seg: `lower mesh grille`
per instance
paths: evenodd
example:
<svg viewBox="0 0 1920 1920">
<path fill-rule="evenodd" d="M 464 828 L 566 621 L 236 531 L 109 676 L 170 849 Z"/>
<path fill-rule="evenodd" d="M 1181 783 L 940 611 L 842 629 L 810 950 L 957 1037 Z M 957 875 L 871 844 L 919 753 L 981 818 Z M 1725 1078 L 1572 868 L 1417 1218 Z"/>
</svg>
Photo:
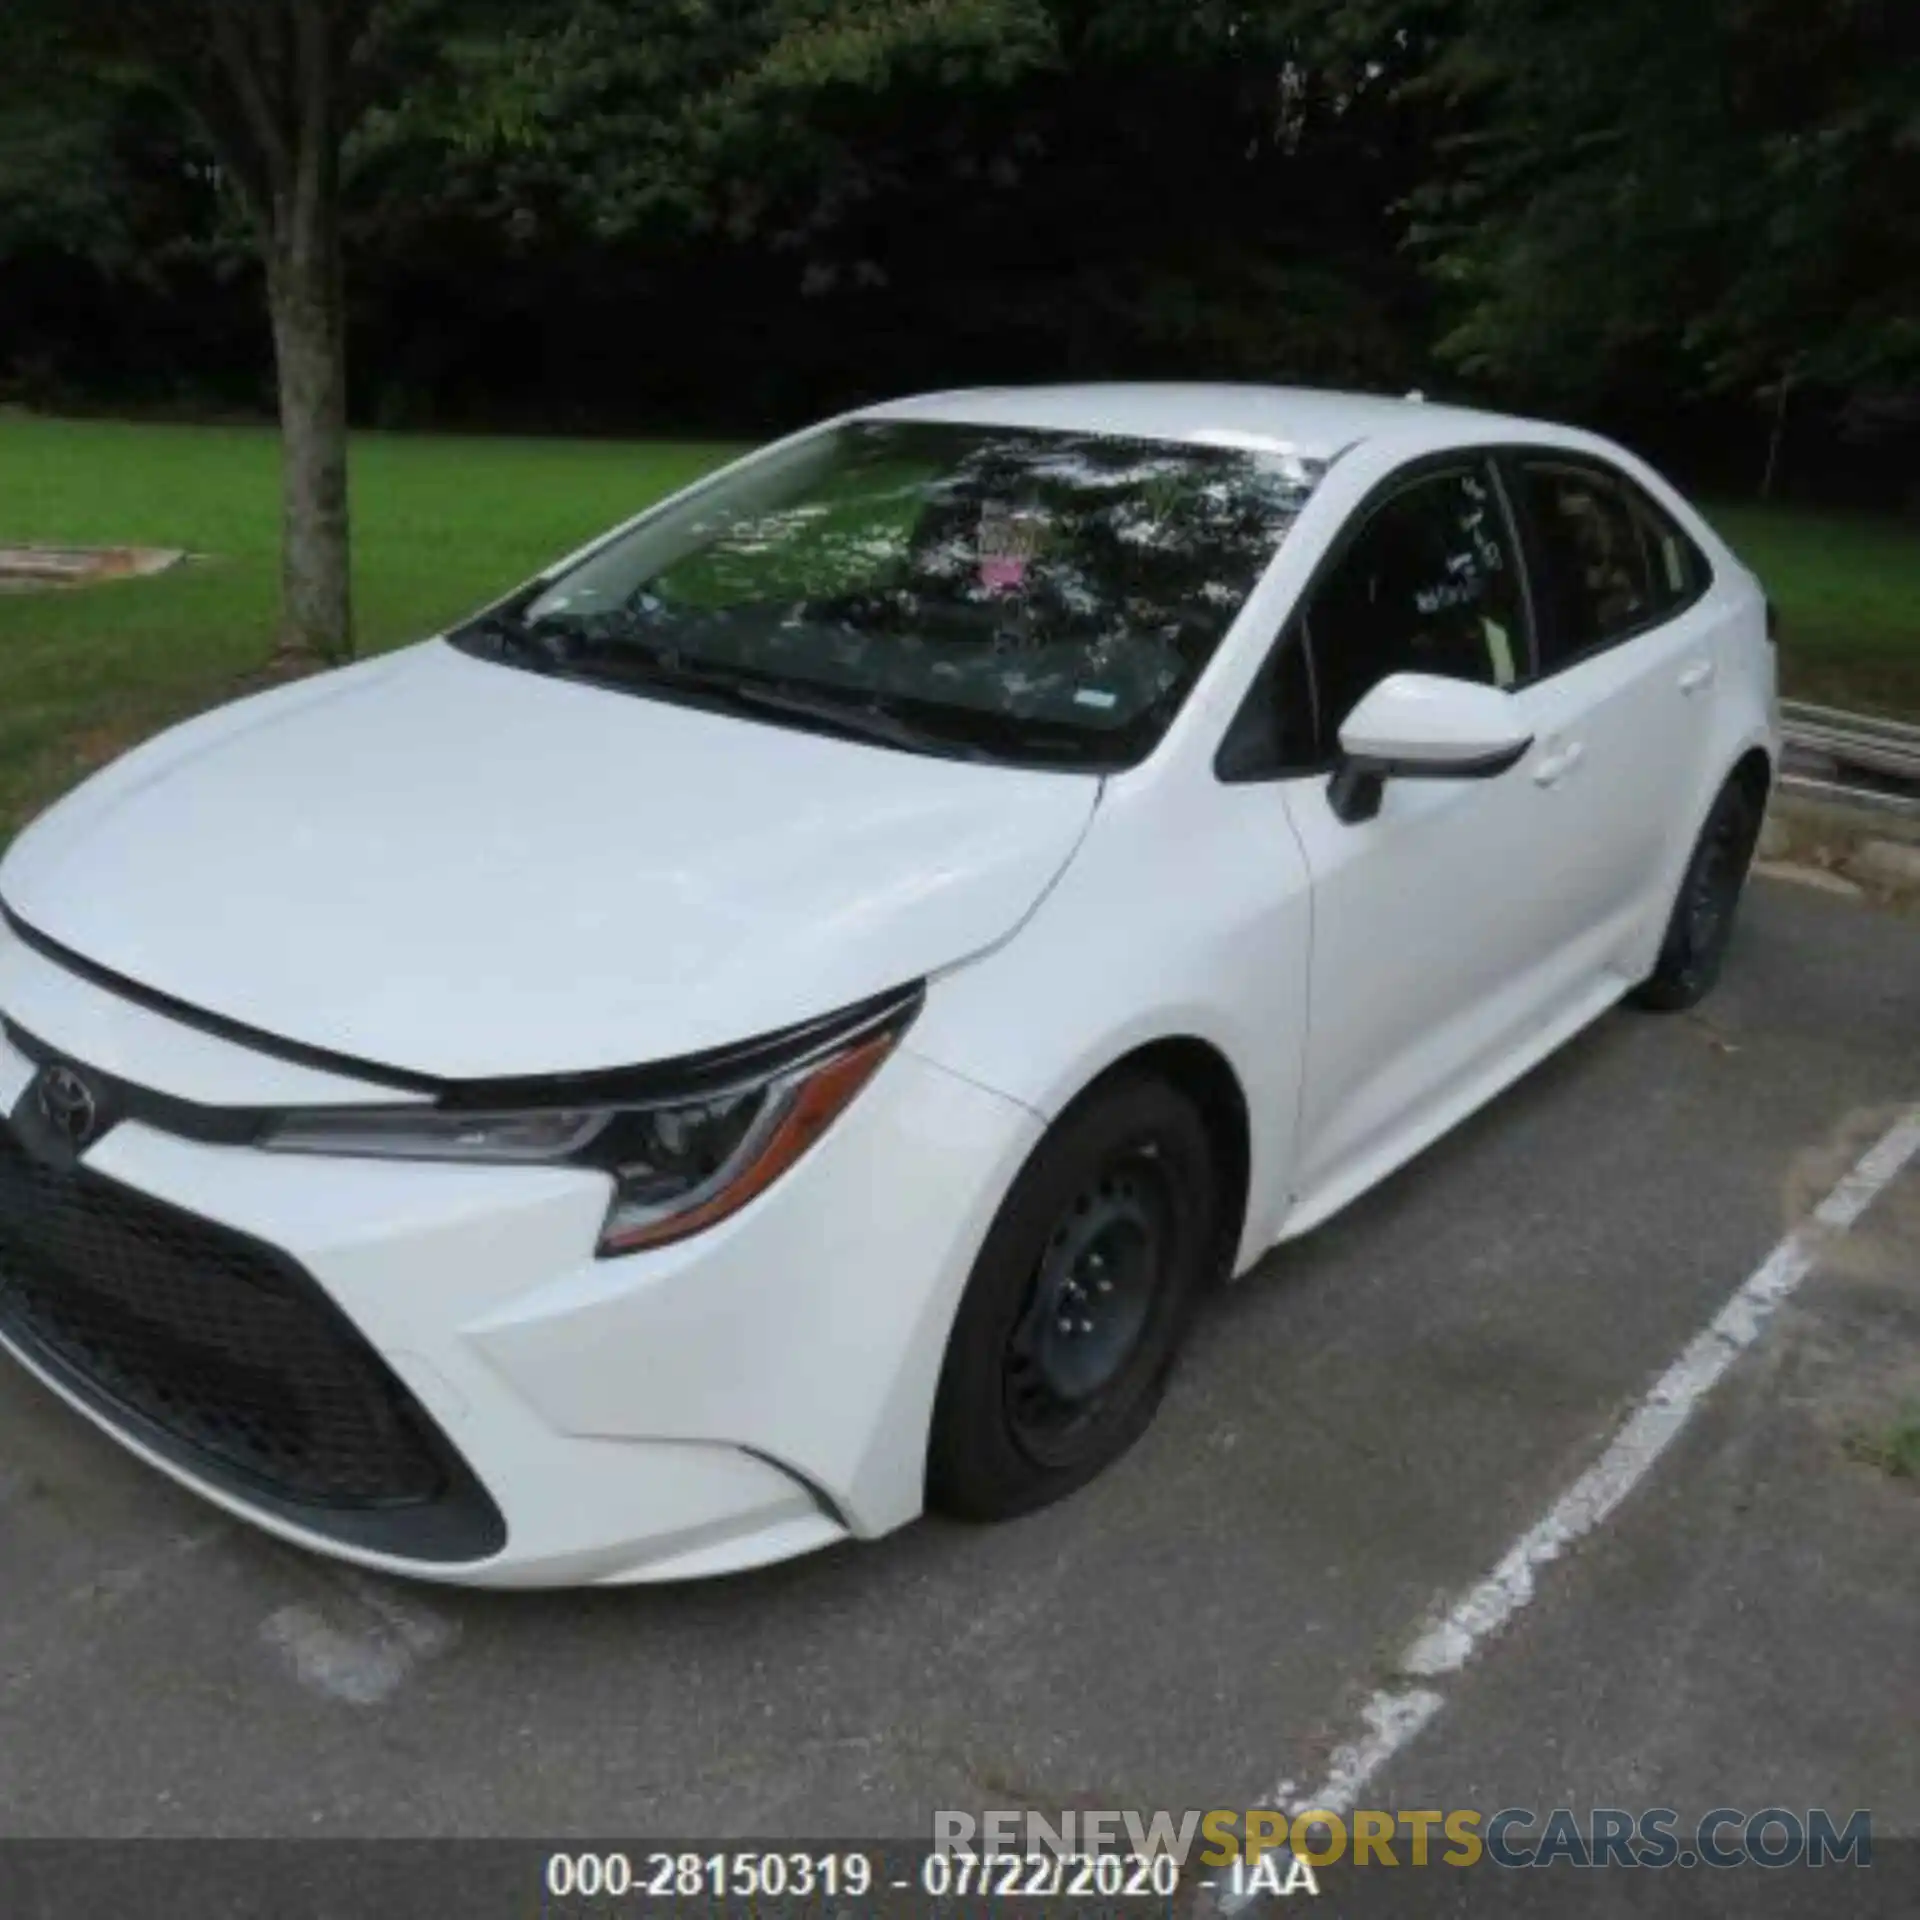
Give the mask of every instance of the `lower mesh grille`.
<svg viewBox="0 0 1920 1920">
<path fill-rule="evenodd" d="M 319 1510 L 296 1516 L 323 1531 L 352 1535 L 352 1525 L 329 1525 L 326 1516 L 451 1505 L 480 1511 L 493 1546 L 500 1534 L 497 1514 L 403 1385 L 297 1265 L 265 1246 L 86 1171 L 44 1166 L 0 1123 L 0 1330 L 102 1409 L 167 1437 L 197 1471 L 268 1503 Z M 468 1553 L 488 1550 L 477 1535 L 465 1543 Z"/>
</svg>

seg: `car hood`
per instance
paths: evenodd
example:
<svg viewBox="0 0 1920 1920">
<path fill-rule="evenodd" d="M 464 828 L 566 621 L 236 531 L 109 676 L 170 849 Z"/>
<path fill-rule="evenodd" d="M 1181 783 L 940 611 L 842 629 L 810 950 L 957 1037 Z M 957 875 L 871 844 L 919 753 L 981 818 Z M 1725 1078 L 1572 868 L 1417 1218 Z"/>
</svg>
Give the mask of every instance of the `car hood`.
<svg viewBox="0 0 1920 1920">
<path fill-rule="evenodd" d="M 472 658 L 439 641 L 223 708 L 161 737 L 85 784 L 16 840 L 0 867 L 0 899 L 28 927 L 126 980 L 273 1036 L 421 1074 L 452 1079 L 574 1071 L 664 1059 L 754 1037 L 910 981 L 996 944 L 1018 926 L 1072 855 L 1099 795 L 1096 778 L 932 758 L 552 678 Z"/>
</svg>

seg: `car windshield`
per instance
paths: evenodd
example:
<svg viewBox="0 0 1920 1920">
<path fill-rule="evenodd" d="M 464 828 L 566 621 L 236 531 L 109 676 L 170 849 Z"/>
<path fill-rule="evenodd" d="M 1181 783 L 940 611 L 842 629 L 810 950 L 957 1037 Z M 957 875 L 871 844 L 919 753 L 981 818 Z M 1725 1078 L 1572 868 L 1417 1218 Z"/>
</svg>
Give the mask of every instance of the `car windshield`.
<svg viewBox="0 0 1920 1920">
<path fill-rule="evenodd" d="M 866 418 L 777 449 L 692 493 L 453 636 L 458 644 L 527 666 L 925 750 L 1037 764 L 1108 768 L 1139 760 L 1161 735 L 1304 505 L 1321 469 L 1279 446 L 1146 441 L 1099 434 Z"/>
</svg>

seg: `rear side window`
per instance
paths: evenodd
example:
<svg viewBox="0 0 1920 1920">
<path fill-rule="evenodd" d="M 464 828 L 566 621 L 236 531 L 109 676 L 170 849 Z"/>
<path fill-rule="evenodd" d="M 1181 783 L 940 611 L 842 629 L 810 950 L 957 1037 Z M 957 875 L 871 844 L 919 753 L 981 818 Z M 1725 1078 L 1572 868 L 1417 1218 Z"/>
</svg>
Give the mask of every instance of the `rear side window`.
<svg viewBox="0 0 1920 1920">
<path fill-rule="evenodd" d="M 1627 638 L 1680 611 L 1706 590 L 1709 565 L 1693 541 L 1640 489 L 1623 476 L 1591 464 L 1523 456 L 1512 463 L 1516 494 L 1535 541 L 1534 585 L 1543 673 Z"/>
<path fill-rule="evenodd" d="M 1629 499 L 1639 518 L 1651 565 L 1653 595 L 1658 613 L 1663 616 L 1676 613 L 1699 597 L 1710 583 L 1709 563 L 1694 542 L 1642 491 L 1628 486 Z"/>
<path fill-rule="evenodd" d="M 1521 507 L 1531 523 L 1539 551 L 1534 590 L 1540 617 L 1543 671 L 1606 645 L 1646 626 L 1657 611 L 1652 570 L 1640 522 L 1622 487 L 1593 469 L 1524 458 L 1517 464 Z"/>
<path fill-rule="evenodd" d="M 1382 678 L 1403 671 L 1441 675 L 1502 687 L 1514 685 L 1530 672 L 1523 594 L 1508 527 L 1487 467 L 1477 463 L 1415 479 L 1374 510 L 1308 600 L 1303 623 L 1317 694 L 1323 741 L 1331 741 L 1352 707 Z"/>
</svg>

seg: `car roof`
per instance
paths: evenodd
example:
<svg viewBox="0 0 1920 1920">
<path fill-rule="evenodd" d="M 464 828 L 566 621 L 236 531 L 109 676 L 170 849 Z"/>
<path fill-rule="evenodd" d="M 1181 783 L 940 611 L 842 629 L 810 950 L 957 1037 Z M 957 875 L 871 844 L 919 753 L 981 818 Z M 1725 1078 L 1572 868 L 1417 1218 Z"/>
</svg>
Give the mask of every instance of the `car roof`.
<svg viewBox="0 0 1920 1920">
<path fill-rule="evenodd" d="M 1498 438 L 1501 430 L 1521 428 L 1527 438 L 1540 437 L 1544 424 L 1471 409 L 1430 403 L 1417 395 L 1399 397 L 1298 387 L 1219 383 L 1144 383 L 1110 382 L 962 390 L 909 397 L 862 409 L 857 417 L 928 420 L 1088 432 L 1199 444 L 1251 444 L 1327 461 L 1365 440 L 1388 438 L 1440 445 Z"/>
</svg>

